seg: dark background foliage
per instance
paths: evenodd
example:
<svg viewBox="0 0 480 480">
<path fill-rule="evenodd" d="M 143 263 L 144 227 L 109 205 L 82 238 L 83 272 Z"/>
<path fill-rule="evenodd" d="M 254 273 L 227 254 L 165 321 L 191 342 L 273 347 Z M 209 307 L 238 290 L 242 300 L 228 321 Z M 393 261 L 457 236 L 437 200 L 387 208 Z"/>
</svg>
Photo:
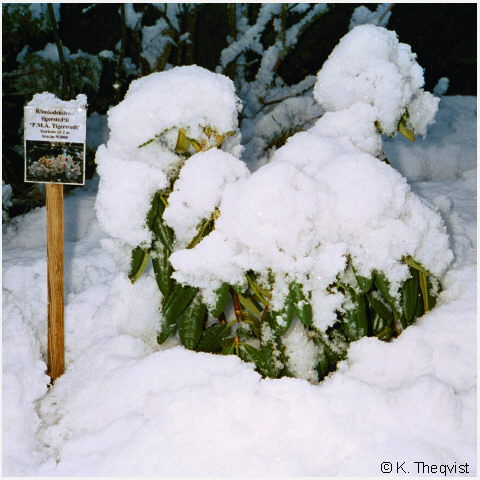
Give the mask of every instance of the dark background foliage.
<svg viewBox="0 0 480 480">
<path fill-rule="evenodd" d="M 448 77 L 450 81 L 448 95 L 476 95 L 476 33 L 477 5 L 473 4 L 394 4 L 388 28 L 396 31 L 401 41 L 410 44 L 420 63 L 425 69 L 426 89 L 431 91 L 440 77 Z M 47 20 L 43 27 L 38 27 L 22 18 L 6 18 L 5 13 L 2 17 L 3 52 L 2 56 L 3 116 L 2 142 L 3 179 L 12 186 L 16 201 L 10 212 L 11 217 L 44 202 L 39 192 L 23 182 L 22 131 L 23 106 L 37 91 L 20 91 L 13 86 L 18 67 L 17 56 L 25 45 L 29 45 L 30 51 L 41 50 L 46 43 L 55 41 Z M 152 71 L 147 61 L 141 56 L 142 48 L 138 31 L 126 28 L 121 16 L 120 4 L 77 4 L 65 3 L 60 6 L 59 34 L 63 43 L 72 53 L 80 50 L 95 55 L 104 50 L 113 50 L 124 35 L 124 57 L 130 57 L 139 68 L 138 77 Z M 289 84 L 293 84 L 318 71 L 340 38 L 346 33 L 353 10 L 361 4 L 329 4 L 329 11 L 310 25 L 301 35 L 295 48 L 288 54 L 279 67 L 278 74 Z M 194 13 L 183 17 L 181 29 L 190 32 L 191 44 L 170 48 L 167 62 L 173 65 L 197 64 L 212 70 L 217 66 L 221 50 L 227 46 L 227 37 L 232 31 L 231 11 L 227 4 L 201 4 Z M 87 93 L 90 112 L 106 113 L 109 107 L 121 100 L 134 76 L 124 73 L 119 75 L 117 62 L 103 57 L 101 77 L 97 91 L 87 85 L 72 94 Z M 143 12 L 142 25 L 154 25 L 161 12 L 150 4 L 134 4 L 134 10 Z M 266 47 L 273 42 L 273 27 L 268 27 L 261 38 Z M 90 151 L 88 155 L 87 178 L 94 174 L 94 152 Z M 249 4 L 248 16 L 253 22 L 262 4 Z M 42 75 L 42 72 L 27 72 L 27 75 Z M 364 4 L 372 10 L 375 4 Z"/>
</svg>

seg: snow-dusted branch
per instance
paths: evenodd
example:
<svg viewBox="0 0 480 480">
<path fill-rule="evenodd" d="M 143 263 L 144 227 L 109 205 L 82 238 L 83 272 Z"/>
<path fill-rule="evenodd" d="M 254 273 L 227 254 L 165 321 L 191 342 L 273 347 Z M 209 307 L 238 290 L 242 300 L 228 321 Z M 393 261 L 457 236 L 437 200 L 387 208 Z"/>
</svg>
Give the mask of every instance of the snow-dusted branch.
<svg viewBox="0 0 480 480">
<path fill-rule="evenodd" d="M 223 73 L 229 64 L 247 50 L 251 50 L 262 55 L 263 47 L 260 42 L 260 38 L 267 25 L 275 15 L 279 14 L 281 10 L 281 4 L 267 4 L 262 4 L 255 24 L 251 26 L 241 33 L 238 39 L 233 42 L 221 52 L 219 64 L 216 72 Z M 242 31 L 242 25 L 243 21 L 239 21 L 239 30 Z"/>
<path fill-rule="evenodd" d="M 375 11 L 370 11 L 367 7 L 363 6 L 359 6 L 353 11 L 349 26 L 350 30 L 356 26 L 364 24 L 371 24 L 384 27 L 388 25 L 389 20 L 391 16 L 391 11 L 395 5 L 394 3 L 385 3 L 378 5 Z"/>
<path fill-rule="evenodd" d="M 274 81 L 274 75 L 278 68 L 281 62 L 297 43 L 298 39 L 303 32 L 314 20 L 327 11 L 327 4 L 317 4 L 297 23 L 279 35 L 277 41 L 265 51 L 262 57 L 261 63 L 253 83 L 248 86 L 248 96 L 249 100 L 248 105 L 247 115 L 253 115 L 261 109 L 267 92 Z"/>
</svg>

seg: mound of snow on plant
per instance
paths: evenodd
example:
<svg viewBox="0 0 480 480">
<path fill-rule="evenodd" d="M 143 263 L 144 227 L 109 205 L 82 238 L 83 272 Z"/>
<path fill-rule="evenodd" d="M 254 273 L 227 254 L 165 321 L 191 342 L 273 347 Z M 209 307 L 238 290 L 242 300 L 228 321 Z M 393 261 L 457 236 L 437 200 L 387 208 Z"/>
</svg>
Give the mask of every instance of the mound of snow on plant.
<svg viewBox="0 0 480 480">
<path fill-rule="evenodd" d="M 400 283 L 408 274 L 407 266 L 398 262 L 406 255 L 414 256 L 436 275 L 441 276 L 451 260 L 447 237 L 441 218 L 410 190 L 404 178 L 397 172 L 377 159 L 352 149 L 347 150 L 334 141 L 307 133 L 296 134 L 272 157 L 272 162 L 262 167 L 249 177 L 225 188 L 220 206 L 221 214 L 217 221 L 215 230 L 196 247 L 175 252 L 171 258 L 176 280 L 202 288 L 207 298 L 224 282 L 234 284 L 243 282 L 243 272 L 251 270 L 265 274 L 271 270 L 277 280 L 283 277 L 295 278 L 309 290 L 313 290 L 313 306 L 318 327 L 324 329 L 335 320 L 335 309 L 341 305 L 343 297 L 340 293 L 334 295 L 326 289 L 346 267 L 347 255 L 351 257 L 360 275 L 369 276 L 372 270 L 384 271 L 391 281 Z"/>
<path fill-rule="evenodd" d="M 226 185 L 234 183 L 249 175 L 248 169 L 245 164 L 232 155 L 217 149 L 212 149 L 195 154 L 186 161 L 175 184 L 163 216 L 167 225 L 174 230 L 177 246 L 186 246 L 195 235 L 199 224 L 203 219 L 208 218 L 220 202 L 222 192 Z"/>
<path fill-rule="evenodd" d="M 237 128 L 237 115 L 241 108 L 239 100 L 236 96 L 233 82 L 225 76 L 216 74 L 197 66 L 175 68 L 164 72 L 157 72 L 132 82 L 124 99 L 120 104 L 109 110 L 108 119 L 111 132 L 109 144 L 131 151 L 162 132 L 173 127 L 181 127 L 188 128 L 197 125 L 209 126 L 224 133 Z M 200 132 L 191 132 L 195 138 Z"/>
<path fill-rule="evenodd" d="M 133 246 L 151 243 L 151 233 L 146 226 L 145 221 L 152 197 L 157 191 L 170 187 L 170 175 L 184 162 L 182 156 L 173 153 L 180 128 L 184 130 L 187 136 L 198 140 L 205 139 L 205 127 L 222 135 L 238 131 L 237 115 L 241 107 L 232 81 L 225 77 L 196 66 L 188 66 L 151 74 L 132 82 L 124 100 L 107 112 L 110 135 L 107 145 L 101 145 L 96 154 L 97 170 L 101 179 L 96 204 L 97 214 L 102 228 L 113 238 L 104 243 L 127 270 L 129 263 L 129 252 Z M 225 149 L 235 155 L 240 155 L 239 134 L 225 141 Z"/>
<path fill-rule="evenodd" d="M 320 70 L 314 90 L 315 99 L 327 111 L 343 110 L 357 103 L 372 105 L 376 111 L 376 119 L 385 134 L 394 134 L 407 106 L 408 114 L 408 123 L 419 135 L 425 135 L 427 126 L 431 123 L 438 108 L 438 99 L 421 88 L 424 84 L 423 71 L 421 67 L 416 61 L 409 45 L 400 43 L 395 33 L 372 25 L 362 25 L 354 28 L 349 34 L 342 38 Z"/>
</svg>

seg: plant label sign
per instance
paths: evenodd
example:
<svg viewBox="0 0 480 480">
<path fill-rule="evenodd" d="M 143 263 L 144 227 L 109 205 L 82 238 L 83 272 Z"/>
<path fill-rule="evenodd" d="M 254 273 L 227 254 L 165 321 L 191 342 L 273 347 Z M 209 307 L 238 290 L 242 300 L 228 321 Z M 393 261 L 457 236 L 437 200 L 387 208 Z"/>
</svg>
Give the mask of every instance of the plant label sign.
<svg viewBox="0 0 480 480">
<path fill-rule="evenodd" d="M 42 106 L 29 105 L 24 107 L 25 171 L 25 182 L 34 183 L 52 183 L 76 185 L 85 185 L 85 150 L 86 128 L 86 108 L 78 106 L 71 108 L 55 106 L 49 107 L 42 104 Z"/>
</svg>

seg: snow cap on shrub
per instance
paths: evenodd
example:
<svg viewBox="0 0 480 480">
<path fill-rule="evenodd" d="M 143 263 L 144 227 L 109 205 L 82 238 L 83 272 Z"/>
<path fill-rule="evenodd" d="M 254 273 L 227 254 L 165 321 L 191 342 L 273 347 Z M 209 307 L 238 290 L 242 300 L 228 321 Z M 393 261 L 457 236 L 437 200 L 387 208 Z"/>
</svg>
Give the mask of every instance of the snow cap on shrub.
<svg viewBox="0 0 480 480">
<path fill-rule="evenodd" d="M 167 71 L 153 73 L 132 82 L 124 100 L 108 112 L 109 127 L 111 131 L 110 142 L 129 148 L 135 148 L 153 138 L 161 132 L 173 127 L 195 128 L 199 126 L 210 127 L 223 134 L 238 129 L 237 116 L 242 107 L 235 93 L 234 83 L 227 77 L 196 66 L 191 66 L 177 67 Z M 196 132 L 191 132 L 192 137 L 196 138 Z"/>
<path fill-rule="evenodd" d="M 115 241 L 109 242 L 113 249 L 111 253 L 117 258 L 122 258 L 122 247 L 125 269 L 129 266 L 129 249 L 138 245 L 148 245 L 152 239 L 152 234 L 146 224 L 146 217 L 151 205 L 152 198 L 157 191 L 167 188 L 172 180 L 171 175 L 186 159 L 174 150 L 181 127 L 191 139 L 199 140 L 206 138 L 205 126 L 215 133 L 210 134 L 215 141 L 215 134 L 223 135 L 238 130 L 237 114 L 241 107 L 231 80 L 226 77 L 196 66 L 175 67 L 168 71 L 154 73 L 132 82 L 124 100 L 108 111 L 108 123 L 110 130 L 110 137 L 106 146 L 102 145 L 97 151 L 96 160 L 100 181 L 96 204 L 97 216 L 104 231 L 113 237 Z M 238 135 L 231 143 L 231 151 L 238 152 Z"/>
<path fill-rule="evenodd" d="M 376 119 L 379 123 L 382 131 L 387 134 L 394 134 L 397 130 L 398 122 L 407 111 L 411 119 L 407 124 L 414 132 L 424 135 L 427 125 L 433 122 L 433 118 L 438 108 L 439 99 L 421 89 L 424 84 L 423 71 L 409 45 L 400 42 L 394 32 L 372 25 L 362 25 L 356 27 L 341 39 L 318 73 L 313 96 L 326 111 L 336 111 L 345 109 L 356 103 L 363 103 L 375 107 L 377 111 Z M 419 109 L 423 114 L 419 115 Z"/>
</svg>

